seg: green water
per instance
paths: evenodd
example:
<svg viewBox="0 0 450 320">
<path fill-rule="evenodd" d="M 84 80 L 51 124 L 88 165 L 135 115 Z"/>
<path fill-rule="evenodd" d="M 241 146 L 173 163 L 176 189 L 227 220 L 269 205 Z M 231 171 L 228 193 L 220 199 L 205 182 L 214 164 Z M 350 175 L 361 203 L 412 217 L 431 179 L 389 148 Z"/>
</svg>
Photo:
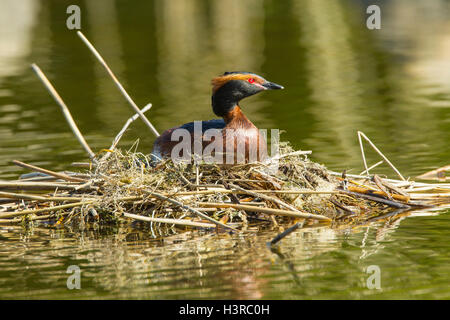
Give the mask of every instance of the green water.
<svg viewBox="0 0 450 320">
<path fill-rule="evenodd" d="M 82 31 L 96 46 L 138 105 L 153 104 L 148 116 L 159 131 L 189 121 L 214 118 L 210 105 L 210 79 L 224 71 L 243 70 L 255 72 L 285 87 L 283 91 L 261 93 L 242 102 L 243 111 L 260 128 L 286 130 L 281 139 L 288 140 L 297 148 L 314 151 L 311 158 L 333 169 L 360 173 L 363 168 L 356 131 L 363 130 L 408 178 L 450 163 L 450 2 L 441 0 L 417 1 L 378 1 L 382 12 L 381 30 L 367 30 L 365 22 L 367 1 L 306 0 L 150 1 L 74 1 L 0 0 L 0 179 L 15 179 L 25 171 L 10 164 L 16 159 L 56 170 L 68 170 L 72 161 L 85 161 L 86 155 L 70 131 L 59 109 L 29 67 L 34 61 L 46 73 L 69 107 L 80 129 L 94 152 L 106 148 L 133 112 L 105 72 L 72 30 L 66 28 L 66 6 L 77 3 L 81 8 Z M 246 235 L 188 233 L 154 240 L 150 231 L 129 228 L 88 230 L 58 230 L 41 227 L 25 230 L 20 227 L 0 227 L 0 298 L 66 299 L 91 298 L 143 298 L 320 299 L 333 298 L 380 299 L 449 299 L 450 295 L 449 210 L 419 211 L 407 217 L 348 230 L 332 230 L 325 228 L 299 230 L 282 241 L 276 250 L 268 250 L 266 243 L 277 231 Z M 129 148 L 139 138 L 138 151 L 149 153 L 154 138 L 149 130 L 137 121 L 121 140 L 120 147 Z M 67 290 L 67 268 L 77 264 L 81 270 L 81 290 Z M 377 265 L 381 273 L 381 289 L 369 289 L 367 267 Z M 389 167 L 382 165 L 375 171 L 395 177 Z M 380 161 L 376 154 L 367 149 L 368 163 Z"/>
</svg>

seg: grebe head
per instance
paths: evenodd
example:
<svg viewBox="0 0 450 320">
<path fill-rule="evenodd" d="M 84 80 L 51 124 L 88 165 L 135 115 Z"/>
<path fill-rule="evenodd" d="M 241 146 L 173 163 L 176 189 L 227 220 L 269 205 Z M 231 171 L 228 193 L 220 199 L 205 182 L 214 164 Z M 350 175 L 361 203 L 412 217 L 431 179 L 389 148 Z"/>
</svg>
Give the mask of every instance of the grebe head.
<svg viewBox="0 0 450 320">
<path fill-rule="evenodd" d="M 262 91 L 269 90 L 284 89 L 284 87 L 275 83 L 268 81 L 262 77 L 253 73 L 247 72 L 239 72 L 236 71 L 232 72 L 226 72 L 222 75 L 213 79 L 212 82 L 213 87 L 212 98 L 212 102 L 213 110 L 215 114 L 222 117 L 232 110 L 238 103 L 241 100 Z"/>
</svg>

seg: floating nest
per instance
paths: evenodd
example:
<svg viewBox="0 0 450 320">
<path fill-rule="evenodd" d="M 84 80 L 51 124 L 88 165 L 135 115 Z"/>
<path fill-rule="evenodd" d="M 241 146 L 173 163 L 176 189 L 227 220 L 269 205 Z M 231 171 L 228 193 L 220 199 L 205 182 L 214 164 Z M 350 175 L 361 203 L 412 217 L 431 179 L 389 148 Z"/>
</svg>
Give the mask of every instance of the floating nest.
<svg viewBox="0 0 450 320">
<path fill-rule="evenodd" d="M 350 175 L 329 171 L 323 166 L 309 160 L 307 155 L 312 152 L 295 151 L 286 143 L 281 145 L 280 155 L 265 163 L 260 163 L 226 166 L 205 163 L 191 164 L 175 163 L 168 159 L 153 166 L 148 156 L 139 153 L 123 152 L 115 148 L 121 137 L 132 122 L 140 116 L 153 133 L 159 135 L 143 113 L 150 109 L 151 103 L 139 110 L 97 51 L 81 32 L 76 32 L 101 63 L 137 114 L 130 118 L 116 137 L 107 153 L 101 159 L 94 154 L 79 131 L 67 107 L 48 79 L 36 64 L 32 68 L 60 107 L 75 136 L 91 158 L 93 163 L 76 164 L 85 168 L 76 172 L 57 172 L 17 161 L 15 164 L 33 171 L 32 175 L 26 175 L 15 181 L 0 181 L 0 225 L 20 224 L 27 226 L 38 223 L 53 227 L 85 226 L 85 224 L 104 225 L 139 223 L 150 227 L 154 237 L 195 228 L 205 230 L 243 232 L 275 227 L 282 229 L 289 227 L 271 242 L 275 242 L 296 228 L 320 225 L 336 228 L 363 225 L 378 219 L 393 219 L 406 212 L 419 208 L 450 204 L 450 184 L 430 184 L 406 181 L 390 162 L 362 132 L 358 132 L 359 140 L 367 175 Z M 383 159 L 399 176 L 401 180 L 388 179 L 375 175 L 369 175 L 361 139 L 366 140 Z M 449 168 L 445 167 L 437 173 L 441 175 Z"/>
<path fill-rule="evenodd" d="M 150 227 L 155 236 L 197 228 L 216 231 L 251 231 L 274 227 L 278 228 L 321 225 L 337 228 L 365 224 L 376 219 L 393 216 L 418 208 L 450 203 L 450 188 L 445 185 L 425 184 L 399 180 L 385 179 L 378 176 L 353 176 L 331 171 L 307 158 L 310 152 L 295 151 L 287 144 L 282 144 L 280 155 L 266 163 L 260 163 L 225 166 L 202 163 L 196 164 L 176 163 L 168 159 L 152 166 L 149 156 L 138 153 L 115 151 L 109 152 L 93 164 L 77 164 L 88 168 L 73 172 L 56 172 L 15 161 L 16 164 L 36 172 L 32 178 L 26 175 L 19 180 L 0 182 L 0 224 L 19 224 L 26 225 L 40 223 L 51 227 L 78 226 L 90 223 L 105 225 L 124 223 L 132 223 Z"/>
</svg>

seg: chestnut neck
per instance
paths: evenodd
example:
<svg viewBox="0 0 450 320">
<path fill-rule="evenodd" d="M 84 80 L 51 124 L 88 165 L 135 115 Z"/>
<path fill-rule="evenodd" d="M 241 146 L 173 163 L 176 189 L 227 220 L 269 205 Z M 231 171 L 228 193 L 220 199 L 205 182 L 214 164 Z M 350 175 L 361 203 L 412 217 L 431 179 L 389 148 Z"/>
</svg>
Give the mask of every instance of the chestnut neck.
<svg viewBox="0 0 450 320">
<path fill-rule="evenodd" d="M 225 122 L 227 127 L 238 128 L 256 128 L 252 122 L 245 116 L 241 109 L 239 105 L 236 104 L 233 109 L 223 116 L 223 118 Z"/>
</svg>

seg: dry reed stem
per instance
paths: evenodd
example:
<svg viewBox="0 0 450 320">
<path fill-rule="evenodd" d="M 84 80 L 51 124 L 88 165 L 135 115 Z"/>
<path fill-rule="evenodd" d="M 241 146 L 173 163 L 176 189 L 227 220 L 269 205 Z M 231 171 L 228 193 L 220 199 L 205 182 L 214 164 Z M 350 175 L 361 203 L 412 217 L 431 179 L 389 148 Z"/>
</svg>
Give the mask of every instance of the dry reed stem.
<svg viewBox="0 0 450 320">
<path fill-rule="evenodd" d="M 0 225 L 8 225 L 20 223 L 21 219 L 16 218 L 14 219 L 0 219 Z"/>
<path fill-rule="evenodd" d="M 393 198 L 391 194 L 387 191 L 380 178 L 375 174 L 373 177 L 373 181 L 377 186 L 385 195 L 386 196 L 391 200 L 393 200 Z"/>
<path fill-rule="evenodd" d="M 72 177 L 63 173 L 60 173 L 56 172 L 46 169 L 42 168 L 16 160 L 11 161 L 16 165 L 25 168 L 29 169 L 33 171 L 40 172 L 60 179 L 73 182 L 88 182 L 86 181 L 88 180 L 75 177 Z"/>
<path fill-rule="evenodd" d="M 287 210 L 258 207 L 245 205 L 228 203 L 218 203 L 206 202 L 202 202 L 197 204 L 200 206 L 220 208 L 232 208 L 247 211 L 257 212 L 262 213 L 274 215 L 279 215 L 291 217 L 296 218 L 300 218 L 313 219 L 325 221 L 331 221 L 331 219 L 327 217 L 320 215 L 313 214 L 300 212 L 296 212 Z"/>
<path fill-rule="evenodd" d="M 200 222 L 196 222 L 183 219 L 160 218 L 156 218 L 132 214 L 124 212 L 123 216 L 137 220 L 148 222 L 162 223 L 178 225 L 186 226 L 191 227 L 212 228 L 216 228 L 216 224 L 204 223 Z"/>
<path fill-rule="evenodd" d="M 193 191 L 177 192 L 177 196 L 193 195 L 208 194 L 214 194 L 218 193 L 229 194 L 231 193 L 236 194 L 247 194 L 250 192 L 256 193 L 255 192 L 264 194 L 264 193 L 287 194 L 300 194 L 298 195 L 306 194 L 304 195 L 311 194 L 339 194 L 341 191 L 322 191 L 300 190 L 261 190 L 257 189 L 249 190 L 245 189 L 241 190 L 232 190 L 226 189 L 219 188 L 211 190 L 212 189 L 205 190 Z"/>
<path fill-rule="evenodd" d="M 406 181 L 394 179 L 383 179 L 386 181 L 397 184 L 397 187 L 407 187 L 413 185 L 420 185 L 427 186 L 430 184 L 423 183 L 419 183 L 414 181 L 410 181 L 404 180 Z M 353 174 L 346 173 L 347 178 L 364 179 L 370 179 L 370 176 L 361 175 Z M 342 172 L 336 172 L 328 169 L 328 173 L 333 176 L 336 176 L 340 177 L 342 176 Z M 445 185 L 450 186 L 450 183 Z"/>
<path fill-rule="evenodd" d="M 31 66 L 34 71 L 40 79 L 49 92 L 61 108 L 62 112 L 70 127 L 72 131 L 80 143 L 88 154 L 90 159 L 95 162 L 95 155 L 87 143 L 74 121 L 68 108 L 60 96 L 45 75 L 41 70 L 36 64 L 32 64 Z"/>
<path fill-rule="evenodd" d="M 369 178 L 370 177 L 369 168 L 368 168 L 363 145 L 360 133 L 359 133 L 360 131 L 357 132 L 358 136 L 358 139 L 360 147 L 362 157 L 365 169 L 364 172 L 366 172 L 367 178 Z"/>
<path fill-rule="evenodd" d="M 20 200 L 27 200 L 45 202 L 52 202 L 50 201 L 56 202 L 71 201 L 78 202 L 84 200 L 95 200 L 93 199 L 87 199 L 79 197 L 55 197 L 41 196 L 29 194 L 4 192 L 0 192 L 0 197 L 3 197 L 11 199 Z"/>
<path fill-rule="evenodd" d="M 219 221 L 216 220 L 197 210 L 196 210 L 189 206 L 184 204 L 181 202 L 170 198 L 158 193 L 144 190 L 145 193 L 165 201 L 169 202 L 189 211 L 197 215 L 202 218 L 212 222 L 215 224 L 220 226 L 234 231 L 239 232 L 239 230 L 224 224 Z"/>
<path fill-rule="evenodd" d="M 112 152 L 116 147 L 125 132 L 132 123 L 138 118 L 139 118 L 139 114 L 136 113 L 136 114 L 129 118 L 124 125 L 120 131 L 116 136 L 114 139 L 112 144 L 109 149 L 110 152 L 106 153 L 104 157 L 100 160 L 104 161 L 108 159 Z M 152 108 L 152 104 L 150 103 L 145 106 L 145 107 L 141 109 L 141 112 L 144 113 Z"/>
<path fill-rule="evenodd" d="M 411 206 L 398 202 L 393 201 L 383 198 L 375 196 L 371 196 L 370 194 L 356 192 L 343 190 L 341 192 L 345 194 L 347 194 L 356 197 L 364 198 L 368 200 L 380 203 L 385 204 L 392 207 L 402 209 L 407 209 L 411 208 Z"/>
<path fill-rule="evenodd" d="M 274 157 L 273 160 L 278 160 L 286 157 L 293 156 L 304 155 L 308 155 L 312 154 L 312 150 L 304 151 L 298 150 L 300 151 L 296 151 L 280 155 Z"/>
<path fill-rule="evenodd" d="M 45 175 L 40 175 L 30 176 L 29 178 L 28 174 L 22 174 L 19 178 L 18 180 L 23 181 L 47 181 L 52 182 L 50 181 L 62 180 L 53 176 Z M 31 173 L 35 173 L 37 172 L 33 172 Z"/>
<path fill-rule="evenodd" d="M 358 187 L 349 186 L 348 189 L 350 191 L 363 194 L 371 194 L 383 196 L 387 196 L 387 194 L 383 191 L 375 191 L 375 190 Z M 408 202 L 410 198 L 411 197 L 407 196 L 406 197 L 402 195 L 393 194 L 391 195 L 393 199 L 405 202 Z"/>
<path fill-rule="evenodd" d="M 369 170 L 367 167 L 367 163 L 365 157 L 364 149 L 362 143 L 361 137 L 363 137 L 371 146 L 386 162 L 397 174 L 401 179 L 401 180 L 406 181 L 406 180 L 401 174 L 398 170 L 389 160 L 375 145 L 363 132 L 359 131 L 357 132 L 361 150 L 364 164 L 368 177 L 369 175 Z"/>
<path fill-rule="evenodd" d="M 430 199 L 435 198 L 449 198 L 450 196 L 450 194 L 434 193 L 415 193 L 411 195 L 411 199 L 416 200 L 430 198 Z"/>
<path fill-rule="evenodd" d="M 446 180 L 445 173 L 446 171 L 450 171 L 450 165 L 446 165 L 446 166 L 441 167 L 427 172 L 416 177 L 417 179 L 430 180 Z"/>
<path fill-rule="evenodd" d="M 384 186 L 392 191 L 393 191 L 406 197 L 409 197 L 409 195 L 408 193 L 393 185 L 389 183 L 384 179 L 381 179 L 380 177 L 380 181 Z"/>
<path fill-rule="evenodd" d="M 0 190 L 4 189 L 13 190 L 37 190 L 42 191 L 57 190 L 55 189 L 62 190 L 75 190 L 78 184 L 61 183 L 39 182 L 33 182 L 11 181 L 0 181 Z M 96 187 L 87 187 L 83 190 L 96 190 Z"/>
<path fill-rule="evenodd" d="M 380 165 L 385 161 L 382 160 L 378 162 L 373 165 L 367 169 L 361 172 L 360 175 L 362 175 L 366 173 L 368 173 L 368 171 L 373 169 Z"/>
<path fill-rule="evenodd" d="M 38 216 L 35 216 L 29 217 L 29 220 L 33 221 L 38 220 L 47 220 L 51 218 L 52 218 L 53 215 L 42 215 Z M 66 216 L 70 214 L 72 212 L 63 212 L 58 215 L 60 216 Z"/>
<path fill-rule="evenodd" d="M 91 169 L 93 167 L 91 163 L 83 162 L 75 162 L 71 163 L 71 166 L 81 168 Z"/>
<path fill-rule="evenodd" d="M 18 211 L 14 212 L 0 213 L 0 219 L 14 217 L 21 216 L 29 214 L 35 214 L 45 212 L 60 210 L 69 208 L 73 208 L 79 206 L 85 205 L 86 204 L 90 204 L 94 202 L 94 200 L 89 200 L 85 201 L 73 203 L 44 208 Z"/>
<path fill-rule="evenodd" d="M 288 204 L 281 200 L 277 198 L 272 197 L 262 194 L 258 192 L 252 191 L 247 190 L 236 185 L 231 183 L 229 183 L 230 186 L 238 190 L 253 196 L 258 197 L 262 199 L 276 203 L 281 206 L 294 211 L 299 212 L 299 210 L 293 206 Z"/>
</svg>

